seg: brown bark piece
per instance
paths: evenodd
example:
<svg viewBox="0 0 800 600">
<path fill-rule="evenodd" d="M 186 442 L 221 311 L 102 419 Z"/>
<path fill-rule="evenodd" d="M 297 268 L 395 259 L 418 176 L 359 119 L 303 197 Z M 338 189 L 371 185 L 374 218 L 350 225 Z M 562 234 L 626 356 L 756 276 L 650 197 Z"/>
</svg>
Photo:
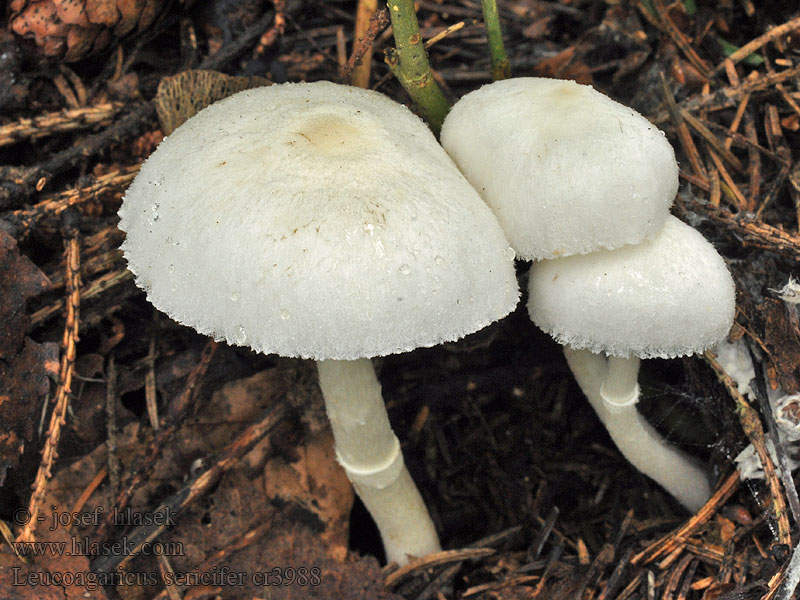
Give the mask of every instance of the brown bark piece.
<svg viewBox="0 0 800 600">
<path fill-rule="evenodd" d="M 800 346 L 798 342 L 800 338 L 796 320 L 792 320 L 784 303 L 773 299 L 766 299 L 760 308 L 765 325 L 764 340 L 770 355 L 771 360 L 777 372 L 778 379 L 787 394 L 794 394 L 800 392 Z"/>
</svg>

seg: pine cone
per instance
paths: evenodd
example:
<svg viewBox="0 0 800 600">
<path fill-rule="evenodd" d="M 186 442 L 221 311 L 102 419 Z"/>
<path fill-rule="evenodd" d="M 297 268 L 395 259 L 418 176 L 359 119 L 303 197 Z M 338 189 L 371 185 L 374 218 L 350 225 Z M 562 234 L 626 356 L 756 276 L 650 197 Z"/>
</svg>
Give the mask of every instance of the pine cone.
<svg viewBox="0 0 800 600">
<path fill-rule="evenodd" d="M 115 42 L 130 33 L 142 31 L 151 25 L 164 4 L 163 0 L 11 0 L 9 28 L 19 35 L 34 40 L 39 52 L 46 57 L 73 62 L 92 54 L 96 54 L 108 48 Z"/>
</svg>

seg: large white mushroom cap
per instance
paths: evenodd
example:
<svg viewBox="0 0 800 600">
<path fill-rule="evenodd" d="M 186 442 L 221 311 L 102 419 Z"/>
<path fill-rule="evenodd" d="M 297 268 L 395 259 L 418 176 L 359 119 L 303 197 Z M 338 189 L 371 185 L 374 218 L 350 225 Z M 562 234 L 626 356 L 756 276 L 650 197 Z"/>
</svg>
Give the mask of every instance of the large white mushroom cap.
<svg viewBox="0 0 800 600">
<path fill-rule="evenodd" d="M 535 263 L 530 270 L 528 311 L 534 323 L 562 344 L 620 357 L 673 357 L 701 352 L 724 338 L 732 325 L 735 309 L 735 294 L 733 280 L 722 258 L 698 232 L 671 215 L 658 235 L 638 245 Z"/>
<path fill-rule="evenodd" d="M 513 253 L 493 215 L 421 121 L 404 107 L 375 92 L 322 82 L 279 85 L 244 91 L 204 109 L 176 130 L 146 162 L 124 198 L 119 227 L 128 233 L 123 248 L 129 267 L 153 304 L 173 318 L 203 333 L 266 353 L 322 359 L 353 359 L 400 352 L 460 338 L 502 317 L 512 310 L 519 296 L 513 266 Z"/>
<path fill-rule="evenodd" d="M 463 97 L 451 110 L 442 127 L 441 142 L 463 173 L 493 209 L 520 259 L 550 258 L 613 248 L 638 242 L 655 234 L 663 225 L 678 188 L 678 169 L 673 150 L 663 133 L 640 114 L 585 85 L 569 81 L 540 78 L 516 78 L 491 83 Z"/>
</svg>

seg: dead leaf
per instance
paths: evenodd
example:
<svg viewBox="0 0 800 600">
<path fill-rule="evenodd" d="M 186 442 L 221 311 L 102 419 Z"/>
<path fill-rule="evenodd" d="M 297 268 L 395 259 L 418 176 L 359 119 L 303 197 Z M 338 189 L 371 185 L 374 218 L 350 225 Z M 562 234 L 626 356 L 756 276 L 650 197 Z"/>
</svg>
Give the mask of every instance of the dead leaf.
<svg viewBox="0 0 800 600">
<path fill-rule="evenodd" d="M 31 319 L 25 311 L 27 299 L 47 289 L 51 283 L 43 272 L 26 257 L 20 254 L 15 239 L 6 233 L 0 230 L 0 359 L 11 357 L 18 352 Z"/>
<path fill-rule="evenodd" d="M 37 416 L 42 407 L 42 400 L 50 390 L 50 378 L 57 378 L 59 367 L 59 356 L 58 345 L 54 343 L 39 344 L 26 337 L 22 352 L 6 360 L 0 359 L 0 485 L 2 484 L 7 466 L 15 469 L 26 442 L 31 441 Z"/>
<path fill-rule="evenodd" d="M 582 84 L 593 84 L 593 79 L 589 67 L 578 58 L 575 46 L 571 46 L 551 57 L 543 60 L 537 63 L 534 68 L 534 75 L 541 77 L 546 77 L 562 79 L 570 79 Z"/>
<path fill-rule="evenodd" d="M 300 457 L 298 461 L 290 463 L 277 457 L 267 463 L 264 470 L 265 492 L 267 497 L 301 505 L 316 516 L 324 526 L 324 530 L 319 534 L 319 539 L 329 555 L 336 560 L 344 561 L 347 555 L 349 517 L 353 502 L 353 489 L 342 468 L 336 461 L 332 434 L 328 431 L 309 440 L 297 450 Z"/>
</svg>

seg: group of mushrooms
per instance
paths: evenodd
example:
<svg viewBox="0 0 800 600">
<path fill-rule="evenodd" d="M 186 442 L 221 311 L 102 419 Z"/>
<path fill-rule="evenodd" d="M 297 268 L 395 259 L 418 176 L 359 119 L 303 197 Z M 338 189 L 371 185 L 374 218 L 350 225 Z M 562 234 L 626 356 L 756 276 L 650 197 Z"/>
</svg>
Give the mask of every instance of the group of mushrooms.
<svg viewBox="0 0 800 600">
<path fill-rule="evenodd" d="M 522 77 L 493 83 L 465 96 L 453 108 L 442 127 L 441 146 L 424 123 L 409 110 L 377 92 L 325 82 L 274 85 L 240 92 L 199 112 L 168 137 L 144 164 L 120 207 L 120 228 L 128 234 L 123 248 L 129 267 L 153 304 L 174 319 L 205 334 L 264 353 L 315 360 L 339 461 L 378 526 L 388 560 L 400 563 L 440 550 L 439 538 L 422 499 L 403 462 L 399 441 L 391 429 L 371 358 L 454 341 L 509 314 L 520 299 L 513 258 L 532 261 L 528 310 L 533 321 L 562 344 L 578 383 L 626 458 L 693 510 L 710 496 L 704 471 L 662 439 L 636 411 L 638 357 L 673 357 L 701 351 L 726 336 L 734 315 L 734 285 L 722 259 L 700 234 L 668 214 L 679 183 L 674 153 L 664 135 L 639 114 L 588 87 L 569 81 Z"/>
</svg>

